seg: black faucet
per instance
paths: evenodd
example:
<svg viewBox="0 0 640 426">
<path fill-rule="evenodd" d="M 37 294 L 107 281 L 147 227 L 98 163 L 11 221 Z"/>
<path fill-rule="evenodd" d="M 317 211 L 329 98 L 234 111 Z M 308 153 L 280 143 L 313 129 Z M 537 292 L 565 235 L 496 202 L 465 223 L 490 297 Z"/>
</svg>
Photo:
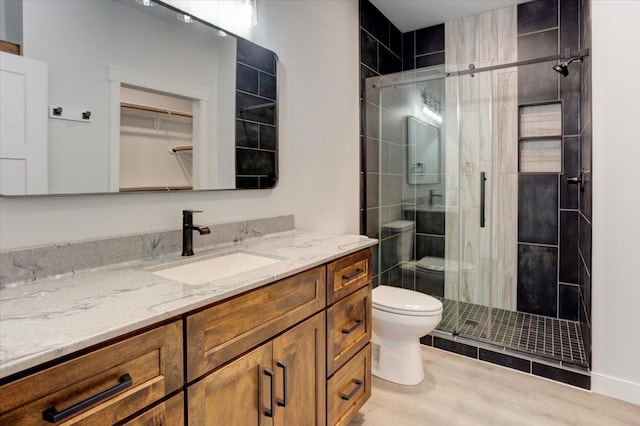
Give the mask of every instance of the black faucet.
<svg viewBox="0 0 640 426">
<path fill-rule="evenodd" d="M 193 213 L 199 213 L 202 211 L 192 210 L 183 210 L 183 243 L 182 256 L 190 256 L 194 255 L 193 248 L 193 235 L 192 231 L 194 230 L 198 231 L 200 235 L 205 235 L 210 234 L 211 230 L 207 227 L 202 227 L 193 225 Z"/>
<path fill-rule="evenodd" d="M 433 198 L 438 197 L 442 200 L 442 194 L 437 194 L 436 191 L 437 190 L 431 189 L 429 191 L 429 206 L 433 206 L 434 204 Z"/>
</svg>

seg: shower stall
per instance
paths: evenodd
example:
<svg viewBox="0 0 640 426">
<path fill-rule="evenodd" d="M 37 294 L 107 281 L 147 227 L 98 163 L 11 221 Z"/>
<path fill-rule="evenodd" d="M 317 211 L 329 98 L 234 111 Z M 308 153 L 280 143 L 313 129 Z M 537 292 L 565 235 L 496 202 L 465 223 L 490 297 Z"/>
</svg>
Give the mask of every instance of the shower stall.
<svg viewBox="0 0 640 426">
<path fill-rule="evenodd" d="M 433 335 L 451 339 L 461 337 L 581 368 L 589 367 L 579 319 L 563 313 L 564 292 L 573 290 L 575 284 L 567 284 L 559 257 L 565 246 L 559 228 L 566 225 L 559 194 L 567 184 L 576 191 L 581 179 L 568 162 L 576 152 L 563 138 L 563 118 L 561 102 L 518 103 L 518 67 L 544 66 L 552 76 L 567 71 L 566 61 L 588 55 L 586 51 L 499 65 L 488 62 L 450 64 L 372 77 L 365 80 L 367 140 L 376 140 L 377 157 L 369 155 L 369 168 L 377 170 L 378 184 L 368 196 L 377 201 L 377 218 L 367 221 L 367 233 L 380 239 L 375 261 L 378 284 L 401 287 L 432 295 L 444 302 L 443 320 Z M 556 183 L 555 192 L 540 183 Z"/>
</svg>

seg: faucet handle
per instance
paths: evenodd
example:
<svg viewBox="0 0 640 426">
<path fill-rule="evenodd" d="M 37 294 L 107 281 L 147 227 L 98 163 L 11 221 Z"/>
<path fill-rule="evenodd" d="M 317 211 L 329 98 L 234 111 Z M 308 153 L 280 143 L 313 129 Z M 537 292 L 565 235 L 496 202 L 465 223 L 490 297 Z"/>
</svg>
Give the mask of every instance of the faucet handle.
<svg viewBox="0 0 640 426">
<path fill-rule="evenodd" d="M 197 210 L 193 210 L 185 209 L 187 210 L 183 210 L 183 215 L 187 214 L 200 213 L 203 211 Z"/>
</svg>

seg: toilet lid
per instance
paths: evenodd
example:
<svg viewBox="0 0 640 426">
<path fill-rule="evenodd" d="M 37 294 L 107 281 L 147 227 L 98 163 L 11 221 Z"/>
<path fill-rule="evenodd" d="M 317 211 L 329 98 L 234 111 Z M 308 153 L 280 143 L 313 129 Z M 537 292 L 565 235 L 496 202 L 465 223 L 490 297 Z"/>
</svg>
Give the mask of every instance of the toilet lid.
<svg viewBox="0 0 640 426">
<path fill-rule="evenodd" d="M 415 267 L 420 270 L 426 270 L 442 272 L 445 271 L 445 258 L 433 257 L 426 256 L 415 262 Z M 457 271 L 458 267 L 458 261 L 450 260 L 448 265 L 451 271 L 453 272 Z M 466 271 L 473 269 L 470 265 L 466 263 L 462 263 L 461 270 Z"/>
<path fill-rule="evenodd" d="M 442 312 L 442 303 L 437 299 L 428 295 L 414 291 L 390 286 L 381 285 L 372 290 L 372 304 L 374 309 L 378 309 L 386 312 L 417 316 L 432 315 L 437 314 Z"/>
</svg>

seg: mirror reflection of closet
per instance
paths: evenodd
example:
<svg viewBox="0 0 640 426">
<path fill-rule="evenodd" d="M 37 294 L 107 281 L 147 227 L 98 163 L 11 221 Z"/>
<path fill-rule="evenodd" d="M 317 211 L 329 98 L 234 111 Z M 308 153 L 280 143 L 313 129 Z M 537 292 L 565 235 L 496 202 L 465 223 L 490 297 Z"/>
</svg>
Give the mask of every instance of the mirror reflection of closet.
<svg viewBox="0 0 640 426">
<path fill-rule="evenodd" d="M 121 87 L 120 146 L 119 192 L 171 190 L 193 190 L 193 101 L 166 94 L 160 94 L 135 88 Z"/>
</svg>

